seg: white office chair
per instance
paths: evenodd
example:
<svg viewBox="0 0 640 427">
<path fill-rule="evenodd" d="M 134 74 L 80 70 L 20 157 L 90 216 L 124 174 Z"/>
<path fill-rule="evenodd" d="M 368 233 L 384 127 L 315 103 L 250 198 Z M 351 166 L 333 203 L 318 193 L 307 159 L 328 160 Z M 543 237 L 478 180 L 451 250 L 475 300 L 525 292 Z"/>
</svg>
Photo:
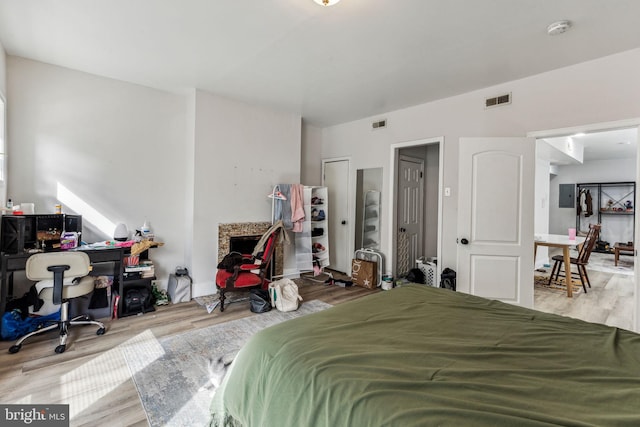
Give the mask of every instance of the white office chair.
<svg viewBox="0 0 640 427">
<path fill-rule="evenodd" d="M 90 270 L 90 261 L 88 255 L 82 252 L 52 252 L 36 254 L 28 258 L 25 269 L 27 278 L 33 281 L 50 281 L 51 285 L 42 289 L 39 293 L 39 297 L 44 300 L 50 300 L 56 305 L 60 305 L 60 320 L 25 335 L 17 340 L 14 345 L 9 348 L 9 353 L 17 353 L 21 348 L 24 341 L 30 337 L 58 328 L 60 336 L 60 343 L 55 349 L 55 353 L 63 353 L 66 349 L 67 333 L 70 325 L 87 325 L 91 324 L 99 326 L 96 335 L 103 335 L 106 331 L 103 323 L 92 320 L 87 315 L 82 315 L 69 320 L 69 304 L 68 300 L 91 293 L 94 288 L 94 278 L 87 276 Z M 76 279 L 71 282 L 65 279 Z"/>
</svg>

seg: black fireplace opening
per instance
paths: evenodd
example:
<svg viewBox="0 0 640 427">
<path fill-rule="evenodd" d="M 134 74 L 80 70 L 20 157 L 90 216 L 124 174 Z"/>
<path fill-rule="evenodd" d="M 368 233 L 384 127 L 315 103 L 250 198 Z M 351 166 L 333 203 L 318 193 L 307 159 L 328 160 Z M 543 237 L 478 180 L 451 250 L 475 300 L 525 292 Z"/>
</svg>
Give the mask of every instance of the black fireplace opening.
<svg viewBox="0 0 640 427">
<path fill-rule="evenodd" d="M 229 247 L 230 252 L 237 252 L 242 254 L 251 255 L 256 245 L 262 236 L 259 235 L 246 235 L 242 236 L 230 236 Z"/>
<path fill-rule="evenodd" d="M 246 255 L 250 256 L 253 252 L 256 245 L 262 236 L 260 235 L 244 235 L 240 236 L 229 236 L 229 252 L 237 252 Z M 275 270 L 276 257 L 272 255 L 271 263 L 266 278 L 270 280 Z"/>
</svg>

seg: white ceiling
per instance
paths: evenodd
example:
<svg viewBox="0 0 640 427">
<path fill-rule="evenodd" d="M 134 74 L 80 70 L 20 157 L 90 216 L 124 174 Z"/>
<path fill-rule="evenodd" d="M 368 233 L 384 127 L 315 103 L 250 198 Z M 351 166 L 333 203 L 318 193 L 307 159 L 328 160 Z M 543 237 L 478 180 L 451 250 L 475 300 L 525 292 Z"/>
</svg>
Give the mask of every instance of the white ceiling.
<svg viewBox="0 0 640 427">
<path fill-rule="evenodd" d="M 195 88 L 253 103 L 299 113 L 307 122 L 320 126 L 337 124 L 435 100 L 635 48 L 640 46 L 640 0 L 344 0 L 332 7 L 322 7 L 308 0 L 0 0 L 0 41 L 10 54 L 147 86 L 173 91 Z M 570 19 L 574 26 L 569 32 L 553 37 L 546 35 L 547 25 L 561 19 Z"/>
<path fill-rule="evenodd" d="M 581 163 L 551 147 L 555 141 L 562 145 L 570 139 L 584 146 L 583 158 L 583 163 L 600 160 L 627 159 L 635 159 L 637 154 L 638 134 L 638 128 L 629 128 L 598 132 L 592 132 L 584 134 L 578 134 L 570 136 L 561 136 L 553 138 L 545 138 L 542 140 L 551 143 L 547 146 L 540 146 L 544 149 L 538 152 L 538 157 L 545 158 L 555 165 L 563 165 L 578 164 Z"/>
</svg>

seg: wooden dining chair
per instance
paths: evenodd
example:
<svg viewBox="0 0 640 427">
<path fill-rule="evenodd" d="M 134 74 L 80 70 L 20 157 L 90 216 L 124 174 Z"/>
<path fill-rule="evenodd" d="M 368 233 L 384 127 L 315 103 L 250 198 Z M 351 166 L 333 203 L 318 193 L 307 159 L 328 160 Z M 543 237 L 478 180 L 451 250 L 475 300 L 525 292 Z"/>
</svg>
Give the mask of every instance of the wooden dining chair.
<svg viewBox="0 0 640 427">
<path fill-rule="evenodd" d="M 585 293 L 587 292 L 587 285 L 591 287 L 586 267 L 589 261 L 590 255 L 594 248 L 599 237 L 599 233 L 601 228 L 601 224 L 590 224 L 588 232 L 584 242 L 580 248 L 578 255 L 576 258 L 570 257 L 570 263 L 576 266 L 576 272 L 572 271 L 572 276 L 577 275 L 580 280 Z M 560 274 L 564 261 L 564 257 L 561 255 L 556 255 L 552 257 L 554 265 L 549 278 L 549 286 L 554 279 L 557 281 L 560 276 L 564 277 L 565 276 Z"/>
</svg>

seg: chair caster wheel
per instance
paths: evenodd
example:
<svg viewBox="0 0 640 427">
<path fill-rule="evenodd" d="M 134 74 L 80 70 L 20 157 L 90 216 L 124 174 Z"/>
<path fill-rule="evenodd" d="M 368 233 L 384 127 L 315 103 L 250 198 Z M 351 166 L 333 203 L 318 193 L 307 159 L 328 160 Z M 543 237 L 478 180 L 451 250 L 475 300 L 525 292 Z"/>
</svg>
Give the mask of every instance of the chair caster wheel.
<svg viewBox="0 0 640 427">
<path fill-rule="evenodd" d="M 66 349 L 66 345 L 60 345 L 55 348 L 55 352 L 59 354 L 64 352 Z"/>
<path fill-rule="evenodd" d="M 96 331 L 96 335 L 104 335 L 105 333 L 105 328 L 103 328 L 105 327 L 101 328 Z"/>
<path fill-rule="evenodd" d="M 21 345 L 14 345 L 10 347 L 8 351 L 9 351 L 10 355 L 11 354 L 17 353 L 21 348 Z"/>
</svg>

